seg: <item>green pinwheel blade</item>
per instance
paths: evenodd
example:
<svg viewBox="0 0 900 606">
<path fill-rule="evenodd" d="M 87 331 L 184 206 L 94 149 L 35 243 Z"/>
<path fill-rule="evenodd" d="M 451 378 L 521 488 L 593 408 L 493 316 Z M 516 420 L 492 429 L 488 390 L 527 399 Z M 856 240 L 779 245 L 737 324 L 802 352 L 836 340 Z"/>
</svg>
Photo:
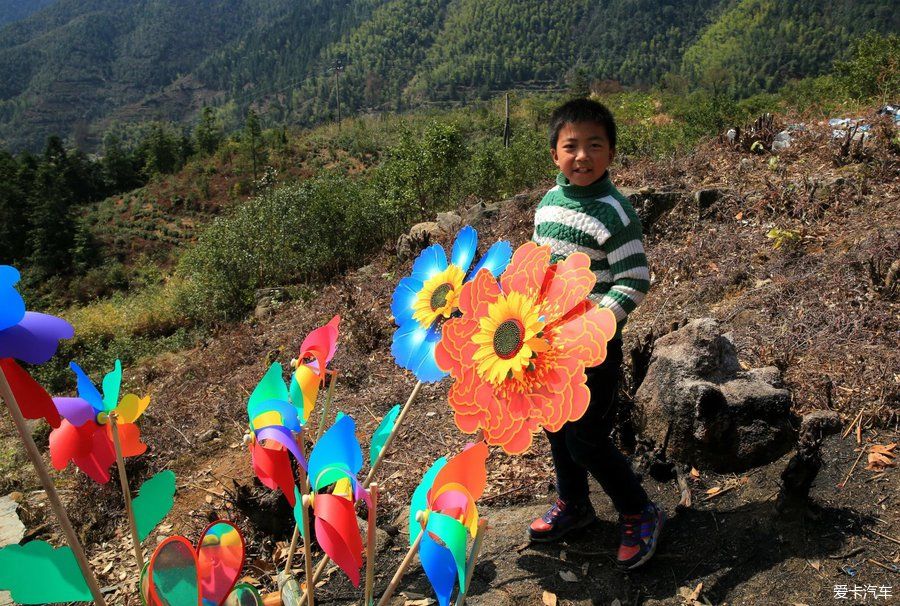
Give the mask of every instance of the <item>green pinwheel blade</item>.
<svg viewBox="0 0 900 606">
<path fill-rule="evenodd" d="M 32 541 L 22 546 L 10 545 L 0 550 L 0 590 L 10 591 L 13 601 L 20 604 L 41 604 L 80 601 L 92 601 L 92 596 L 71 549 L 67 546 L 56 549 L 44 541 Z"/>
<path fill-rule="evenodd" d="M 445 457 L 438 458 L 424 475 L 422 480 L 415 490 L 412 497 L 410 509 L 410 516 L 409 523 L 410 545 L 411 547 L 421 532 L 421 527 L 419 523 L 416 519 L 416 514 L 420 511 L 424 511 L 428 509 L 427 495 L 432 486 L 435 478 L 439 471 L 446 465 L 447 461 Z"/>
<path fill-rule="evenodd" d="M 248 407 L 258 402 L 263 402 L 270 400 L 289 401 L 289 394 L 282 375 L 283 371 L 281 363 L 273 362 L 259 382 L 249 398 Z"/>
<path fill-rule="evenodd" d="M 105 375 L 102 381 L 103 403 L 104 410 L 107 412 L 114 410 L 118 403 L 121 385 L 122 375 L 122 368 L 121 361 L 117 358 L 113 370 Z"/>
<path fill-rule="evenodd" d="M 241 583 L 236 585 L 224 602 L 223 606 L 263 606 L 263 600 L 259 592 L 254 586 L 247 583 Z"/>
<path fill-rule="evenodd" d="M 176 488 L 176 476 L 174 472 L 167 470 L 155 475 L 143 483 L 136 498 L 133 502 L 133 508 L 138 532 L 139 540 L 143 541 L 165 517 L 173 507 Z"/>
<path fill-rule="evenodd" d="M 393 428 L 400 411 L 400 405 L 397 404 L 386 414 L 373 435 L 370 446 L 370 466 L 374 466 L 384 447 L 386 441 Z"/>
</svg>

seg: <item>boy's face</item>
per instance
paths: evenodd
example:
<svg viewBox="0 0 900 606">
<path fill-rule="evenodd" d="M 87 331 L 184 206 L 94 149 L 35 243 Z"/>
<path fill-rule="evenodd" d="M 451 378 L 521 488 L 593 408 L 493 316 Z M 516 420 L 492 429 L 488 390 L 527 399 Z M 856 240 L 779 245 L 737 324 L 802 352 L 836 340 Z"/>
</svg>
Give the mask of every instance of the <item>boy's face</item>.
<svg viewBox="0 0 900 606">
<path fill-rule="evenodd" d="M 555 164 L 572 184 L 580 186 L 588 186 L 602 176 L 614 158 L 615 150 L 610 146 L 605 127 L 596 122 L 576 122 L 565 124 L 560 130 L 556 146 L 550 150 Z"/>
</svg>

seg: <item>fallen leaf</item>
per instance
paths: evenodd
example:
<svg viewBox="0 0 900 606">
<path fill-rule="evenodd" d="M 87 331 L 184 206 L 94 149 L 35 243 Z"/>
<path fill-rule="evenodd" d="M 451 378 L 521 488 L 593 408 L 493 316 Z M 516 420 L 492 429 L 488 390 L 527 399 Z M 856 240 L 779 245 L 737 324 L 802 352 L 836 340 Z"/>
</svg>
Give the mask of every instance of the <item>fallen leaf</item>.
<svg viewBox="0 0 900 606">
<path fill-rule="evenodd" d="M 590 562 L 585 562 L 582 566 L 581 570 L 582 574 L 582 576 L 586 576 L 588 572 L 590 566 Z"/>
<path fill-rule="evenodd" d="M 716 486 L 711 488 L 706 491 L 706 494 L 711 495 L 712 495 L 716 494 L 722 490 L 722 486 Z"/>
<path fill-rule="evenodd" d="M 742 220 L 743 216 L 743 212 L 742 211 L 736 214 L 734 218 L 738 221 Z"/>
<path fill-rule="evenodd" d="M 427 598 L 416 599 L 414 600 L 407 600 L 404 602 L 404 606 L 429 606 L 436 603 L 434 599 L 425 597 Z"/>
<path fill-rule="evenodd" d="M 619 599 L 617 598 L 615 599 L 614 599 L 610 606 L 621 606 L 621 603 Z"/>
<path fill-rule="evenodd" d="M 700 477 L 700 472 L 696 468 L 692 467 L 690 473 L 690 475 L 694 478 L 699 479 Z"/>
<path fill-rule="evenodd" d="M 566 570 L 562 570 L 558 572 L 562 579 L 568 582 L 578 582 L 578 578 L 576 574 L 570 571 Z"/>
<path fill-rule="evenodd" d="M 560 560 L 563 561 L 567 561 L 567 554 L 565 550 L 561 550 L 559 557 Z"/>
<path fill-rule="evenodd" d="M 817 572 L 820 571 L 821 567 L 821 562 L 818 560 L 811 560 L 813 561 L 808 560 L 810 566 L 814 568 Z"/>
<path fill-rule="evenodd" d="M 543 591 L 542 597 L 542 601 L 545 606 L 557 606 L 558 602 L 557 596 L 553 593 L 548 591 Z"/>
</svg>

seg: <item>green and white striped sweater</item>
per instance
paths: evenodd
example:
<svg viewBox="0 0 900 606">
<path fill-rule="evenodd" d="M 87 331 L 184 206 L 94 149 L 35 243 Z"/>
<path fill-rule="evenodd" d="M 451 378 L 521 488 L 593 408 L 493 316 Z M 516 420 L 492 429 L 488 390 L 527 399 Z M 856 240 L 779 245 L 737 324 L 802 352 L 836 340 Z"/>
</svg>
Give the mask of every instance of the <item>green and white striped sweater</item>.
<svg viewBox="0 0 900 606">
<path fill-rule="evenodd" d="M 589 186 L 572 185 L 561 172 L 557 177 L 557 185 L 548 191 L 538 205 L 535 216 L 535 230 L 532 238 L 537 244 L 550 246 L 552 255 L 551 259 L 554 263 L 576 251 L 586 253 L 591 260 L 591 269 L 598 278 L 589 298 L 613 311 L 618 323 L 616 337 L 620 337 L 628 315 L 642 301 L 650 287 L 650 275 L 642 240 L 641 223 L 631 203 L 612 184 L 607 174 Z"/>
</svg>

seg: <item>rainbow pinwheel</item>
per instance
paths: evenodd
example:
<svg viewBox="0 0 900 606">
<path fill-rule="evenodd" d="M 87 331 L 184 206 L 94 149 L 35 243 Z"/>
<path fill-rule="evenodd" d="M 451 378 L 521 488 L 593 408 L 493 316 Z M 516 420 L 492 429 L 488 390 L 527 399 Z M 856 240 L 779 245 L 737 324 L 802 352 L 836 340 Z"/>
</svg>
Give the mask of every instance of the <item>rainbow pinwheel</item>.
<svg viewBox="0 0 900 606">
<path fill-rule="evenodd" d="M 186 538 L 179 536 L 168 537 L 158 546 L 142 576 L 140 591 L 145 602 L 151 606 L 221 606 L 229 600 L 229 596 L 238 597 L 249 589 L 244 585 L 236 585 L 245 562 L 245 541 L 238 528 L 228 521 L 217 520 L 206 527 L 195 548 Z"/>
<path fill-rule="evenodd" d="M 301 344 L 300 351 L 297 359 L 290 361 L 294 370 L 290 387 L 290 399 L 300 412 L 300 424 L 305 424 L 315 404 L 320 388 L 324 381 L 326 367 L 333 357 L 337 349 L 338 327 L 340 320 L 340 315 L 335 315 L 327 324 L 310 332 Z"/>
<path fill-rule="evenodd" d="M 447 606 L 454 586 L 459 583 L 461 592 L 465 590 L 467 554 L 467 533 L 475 536 L 478 525 L 478 511 L 475 503 L 484 492 L 487 477 L 485 465 L 489 450 L 483 441 L 469 447 L 448 461 L 443 458 L 438 459 L 426 473 L 413 494 L 409 518 L 410 545 L 414 544 L 420 534 L 424 531 L 419 550 L 419 556 L 426 574 L 436 593 L 440 606 Z M 424 513 L 421 523 L 418 516 L 420 512 Z"/>
<path fill-rule="evenodd" d="M 482 428 L 488 444 L 502 446 L 507 453 L 518 454 L 527 450 L 532 442 L 532 434 L 542 426 L 550 431 L 558 431 L 564 423 L 579 419 L 586 411 L 590 396 L 586 384 L 585 367 L 598 365 L 606 358 L 606 344 L 617 332 L 613 311 L 599 307 L 587 298 L 596 280 L 587 254 L 575 253 L 551 266 L 549 247 L 529 242 L 519 247 L 499 282 L 484 271 L 462 287 L 458 304 L 463 316 L 450 319 L 443 327 L 443 337 L 435 352 L 438 366 L 450 372 L 455 381 L 448 395 L 457 426 L 464 432 L 473 433 Z"/>
<path fill-rule="evenodd" d="M 292 506 L 295 504 L 294 497 L 295 478 L 289 455 L 290 453 L 305 470 L 307 463 L 294 435 L 302 430 L 300 416 L 301 412 L 291 403 L 288 389 L 282 377 L 282 364 L 274 362 L 251 394 L 247 407 L 251 434 L 250 450 L 255 473 L 262 483 L 272 489 L 281 489 Z"/>
<path fill-rule="evenodd" d="M 360 500 L 369 501 L 368 493 L 358 481 L 357 476 L 362 466 L 362 452 L 355 434 L 355 422 L 348 416 L 340 416 L 333 426 L 323 434 L 313 449 L 309 459 L 308 475 L 312 492 L 312 507 L 315 518 L 314 524 L 316 538 L 325 553 L 346 573 L 355 586 L 359 586 L 363 546 L 358 526 L 356 522 L 355 503 Z M 301 500 L 298 490 L 295 495 L 298 505 L 294 508 L 295 519 L 302 530 Z M 332 493 L 320 492 L 333 485 Z"/>
<path fill-rule="evenodd" d="M 45 418 L 54 429 L 60 425 L 61 419 L 50 397 L 15 360 L 20 360 L 30 364 L 43 364 L 55 354 L 60 340 L 72 338 L 75 329 L 67 322 L 54 316 L 27 311 L 23 300 L 14 285 L 20 280 L 19 272 L 11 266 L 0 265 L 0 367 L 7 380 L 24 417 L 28 419 Z"/>
<path fill-rule="evenodd" d="M 411 275 L 402 279 L 393 293 L 391 310 L 398 328 L 393 336 L 392 353 L 399 366 L 412 371 L 421 382 L 434 382 L 440 380 L 448 374 L 436 365 L 434 356 L 435 348 L 441 337 L 441 323 L 452 316 L 457 309 L 460 290 L 464 283 L 474 278 L 482 268 L 487 269 L 495 277 L 500 275 L 508 264 L 511 253 L 510 243 L 503 241 L 495 243 L 468 274 L 466 273 L 473 260 L 477 247 L 477 233 L 471 226 L 465 226 L 459 233 L 453 245 L 449 264 L 444 249 L 439 245 L 433 245 L 425 249 L 414 262 Z"/>
<path fill-rule="evenodd" d="M 123 457 L 136 456 L 144 453 L 148 447 L 140 440 L 140 431 L 135 423 L 150 403 L 150 396 L 140 398 L 134 394 L 128 394 L 119 399 L 122 375 L 121 361 L 116 360 L 114 369 L 105 376 L 102 382 L 102 394 L 75 361 L 69 364 L 77 379 L 78 397 L 58 397 L 52 399 L 64 420 L 59 427 L 51 432 L 49 439 L 52 465 L 58 470 L 64 469 L 70 461 L 98 483 L 106 483 L 110 478 L 108 469 L 116 459 L 109 416 L 114 412 L 118 415 L 118 428 Z"/>
</svg>

